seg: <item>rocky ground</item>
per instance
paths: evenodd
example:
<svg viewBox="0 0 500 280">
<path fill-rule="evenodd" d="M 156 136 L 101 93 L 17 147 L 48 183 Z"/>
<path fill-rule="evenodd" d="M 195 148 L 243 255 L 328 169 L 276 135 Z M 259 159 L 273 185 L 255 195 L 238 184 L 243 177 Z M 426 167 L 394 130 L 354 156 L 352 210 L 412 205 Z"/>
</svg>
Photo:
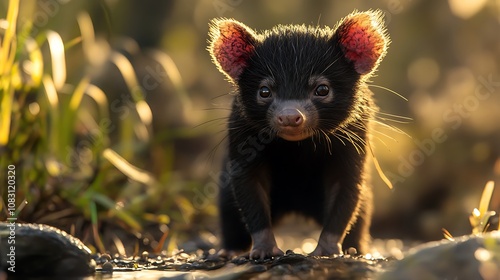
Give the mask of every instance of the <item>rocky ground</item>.
<svg viewBox="0 0 500 280">
<path fill-rule="evenodd" d="M 117 258 L 113 259 L 108 255 L 99 256 L 95 259 L 97 264 L 96 270 L 98 277 L 111 274 L 118 278 L 125 272 L 139 272 L 137 275 L 154 277 L 152 279 L 283 279 L 371 279 L 383 272 L 391 260 L 382 258 L 378 259 L 347 255 L 335 257 L 310 257 L 300 254 L 296 254 L 288 250 L 285 255 L 281 257 L 259 261 L 241 257 L 230 260 L 204 255 L 181 253 L 171 257 L 142 255 L 144 256 L 133 258 Z M 158 271 L 173 272 L 187 272 L 183 273 L 167 274 L 162 275 Z M 157 278 L 153 275 L 161 275 Z"/>
<path fill-rule="evenodd" d="M 2 269 L 0 280 L 11 279 L 51 279 L 63 277 L 67 279 L 153 279 L 161 280 L 172 279 L 350 279 L 366 279 L 391 280 L 395 279 L 458 280 L 469 280 L 473 279 L 496 280 L 500 279 L 500 232 L 496 231 L 483 234 L 433 242 L 410 248 L 403 247 L 403 242 L 396 240 L 375 240 L 374 245 L 375 254 L 360 256 L 353 250 L 348 250 L 349 254 L 331 257 L 312 257 L 290 250 L 282 257 L 259 261 L 241 257 L 228 260 L 213 256 L 214 250 L 189 253 L 180 251 L 170 256 L 162 255 L 154 255 L 144 252 L 140 256 L 130 257 L 93 254 L 77 239 L 57 229 L 44 225 L 0 223 L 0 258 Z M 14 235 L 16 242 L 14 264 L 10 256 L 12 249 L 9 242 Z M 9 271 L 13 264 L 17 268 L 15 272 Z"/>
</svg>

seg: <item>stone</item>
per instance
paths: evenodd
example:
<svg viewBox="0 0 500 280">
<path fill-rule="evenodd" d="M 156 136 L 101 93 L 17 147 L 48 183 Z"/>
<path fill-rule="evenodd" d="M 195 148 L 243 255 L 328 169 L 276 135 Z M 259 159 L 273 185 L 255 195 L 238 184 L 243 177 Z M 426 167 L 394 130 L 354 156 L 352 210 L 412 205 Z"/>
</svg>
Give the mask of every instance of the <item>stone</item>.
<svg viewBox="0 0 500 280">
<path fill-rule="evenodd" d="M 95 271 L 95 262 L 91 257 L 91 251 L 78 239 L 57 228 L 41 224 L 31 224 L 9 223 L 2 222 L 0 225 L 0 261 L 3 271 L 6 271 L 10 276 L 21 279 L 25 277 L 58 277 L 63 276 L 80 277 L 92 275 Z M 15 272 L 10 269 L 13 263 Z"/>
<path fill-rule="evenodd" d="M 413 280 L 421 279 L 432 280 L 437 280 L 483 279 L 487 280 L 500 279 L 500 232 L 496 231 L 479 235 L 463 236 L 452 241 L 448 240 L 444 240 L 426 243 L 412 249 L 407 256 L 390 267 L 387 272 L 379 276 L 378 280 L 400 279 Z"/>
</svg>

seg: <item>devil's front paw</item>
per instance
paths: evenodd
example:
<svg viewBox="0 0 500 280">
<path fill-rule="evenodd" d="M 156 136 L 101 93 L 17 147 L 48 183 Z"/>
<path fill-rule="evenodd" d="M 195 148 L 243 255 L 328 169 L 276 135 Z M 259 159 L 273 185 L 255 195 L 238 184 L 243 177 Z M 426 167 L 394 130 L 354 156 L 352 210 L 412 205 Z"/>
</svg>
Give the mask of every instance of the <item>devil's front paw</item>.
<svg viewBox="0 0 500 280">
<path fill-rule="evenodd" d="M 260 231 L 252 233 L 253 246 L 251 250 L 249 255 L 250 259 L 261 259 L 261 260 L 265 259 L 284 255 L 284 253 L 277 247 L 275 238 L 271 228 L 266 228 Z"/>
<path fill-rule="evenodd" d="M 275 245 L 277 244 L 255 244 L 252 248 L 251 252 L 250 253 L 250 259 L 258 259 L 262 260 L 274 257 L 282 256 L 285 254 Z"/>
<path fill-rule="evenodd" d="M 318 244 L 314 251 L 309 254 L 312 256 L 324 256 L 341 255 L 342 253 L 342 245 L 339 243 L 332 243 L 328 244 Z"/>
</svg>

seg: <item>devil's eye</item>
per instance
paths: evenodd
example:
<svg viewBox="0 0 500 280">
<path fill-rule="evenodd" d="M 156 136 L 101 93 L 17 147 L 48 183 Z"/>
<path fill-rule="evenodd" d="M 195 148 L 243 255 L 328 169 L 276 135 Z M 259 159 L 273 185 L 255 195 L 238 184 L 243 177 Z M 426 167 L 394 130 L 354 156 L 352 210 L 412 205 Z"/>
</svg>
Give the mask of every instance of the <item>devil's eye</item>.
<svg viewBox="0 0 500 280">
<path fill-rule="evenodd" d="M 271 95 L 271 91 L 268 87 L 264 86 L 262 86 L 259 90 L 258 92 L 260 97 L 265 98 L 269 98 Z"/>
<path fill-rule="evenodd" d="M 320 85 L 316 88 L 315 93 L 316 96 L 326 96 L 328 95 L 330 91 L 328 86 L 323 84 L 321 85 Z"/>
</svg>

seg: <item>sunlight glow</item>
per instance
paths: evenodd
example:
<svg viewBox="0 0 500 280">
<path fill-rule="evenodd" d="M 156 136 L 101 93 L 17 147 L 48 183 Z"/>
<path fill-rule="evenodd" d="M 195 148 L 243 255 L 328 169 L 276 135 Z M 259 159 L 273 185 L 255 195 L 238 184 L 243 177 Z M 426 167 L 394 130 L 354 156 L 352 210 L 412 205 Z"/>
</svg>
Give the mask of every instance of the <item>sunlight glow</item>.
<svg viewBox="0 0 500 280">
<path fill-rule="evenodd" d="M 275 237 L 276 241 L 278 247 L 282 247 L 284 246 L 284 242 L 283 238 L 282 238 L 278 236 Z"/>
<path fill-rule="evenodd" d="M 475 217 L 479 217 L 481 216 L 481 212 L 476 208 L 474 208 L 472 212 L 472 215 Z"/>
<path fill-rule="evenodd" d="M 489 261 L 491 258 L 492 257 L 490 252 L 487 249 L 483 248 L 479 248 L 474 252 L 474 256 L 478 261 L 483 262 Z"/>
<path fill-rule="evenodd" d="M 7 29 L 9 26 L 9 22 L 5 19 L 0 19 L 0 29 Z"/>
<path fill-rule="evenodd" d="M 479 12 L 487 3 L 489 1 L 485 0 L 448 0 L 449 5 L 451 10 L 454 15 L 459 17 L 463 19 L 467 19 L 473 16 Z"/>
<path fill-rule="evenodd" d="M 479 268 L 479 272 L 482 278 L 482 279 L 489 280 L 493 280 L 498 279 L 498 275 L 500 275 L 500 265 L 495 261 L 487 261 L 489 262 L 484 262 L 480 264 Z"/>
<path fill-rule="evenodd" d="M 317 245 L 317 241 L 311 238 L 308 238 L 304 240 L 302 244 L 302 251 L 305 253 L 310 253 L 314 250 L 316 245 Z"/>
<path fill-rule="evenodd" d="M 33 102 L 28 105 L 29 112 L 34 116 L 38 115 L 38 114 L 40 111 L 40 107 L 38 103 L 37 102 Z"/>
<path fill-rule="evenodd" d="M 432 58 L 423 57 L 417 59 L 410 64 L 408 68 L 408 79 L 410 83 L 414 86 L 422 89 L 426 89 L 434 85 L 438 80 L 440 76 L 440 68 L 437 62 Z"/>
<path fill-rule="evenodd" d="M 56 177 L 60 175 L 61 171 L 61 167 L 59 163 L 55 160 L 53 159 L 49 159 L 45 162 L 45 166 L 47 171 L 51 176 Z"/>
</svg>

